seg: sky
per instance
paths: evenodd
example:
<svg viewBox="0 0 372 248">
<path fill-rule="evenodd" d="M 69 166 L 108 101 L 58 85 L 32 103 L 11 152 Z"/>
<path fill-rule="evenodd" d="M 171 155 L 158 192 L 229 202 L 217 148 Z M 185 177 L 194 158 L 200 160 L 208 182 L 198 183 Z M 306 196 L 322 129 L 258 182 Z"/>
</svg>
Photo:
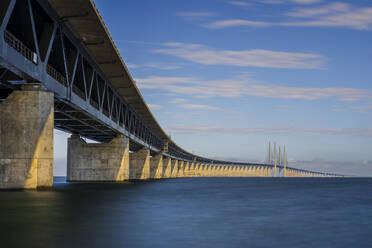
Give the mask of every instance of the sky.
<svg viewBox="0 0 372 248">
<path fill-rule="evenodd" d="M 268 142 L 276 142 L 280 146 L 286 145 L 290 166 L 351 175 L 372 175 L 372 45 L 372 1 L 364 0 L 352 1 L 298 0 L 246 0 L 242 1 L 224 0 L 155 0 L 118 1 L 95 0 L 96 5 L 119 51 L 136 83 L 159 123 L 177 144 L 191 152 L 212 158 L 245 161 L 263 161 L 266 157 Z M 56 173 L 65 173 L 66 155 L 66 134 L 56 130 L 55 134 L 56 152 Z"/>
</svg>

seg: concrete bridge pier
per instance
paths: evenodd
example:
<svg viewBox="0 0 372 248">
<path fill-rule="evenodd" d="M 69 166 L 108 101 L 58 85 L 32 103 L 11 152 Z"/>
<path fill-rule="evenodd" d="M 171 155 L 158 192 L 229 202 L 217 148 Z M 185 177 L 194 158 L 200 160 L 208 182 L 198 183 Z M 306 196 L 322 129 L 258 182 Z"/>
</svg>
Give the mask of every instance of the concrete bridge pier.
<svg viewBox="0 0 372 248">
<path fill-rule="evenodd" d="M 54 117 L 54 94 L 43 90 L 41 84 L 25 84 L 21 90 L 13 91 L 0 105 L 0 189 L 26 189 L 51 188 L 53 184 L 53 139 Z"/>
<path fill-rule="evenodd" d="M 130 153 L 130 164 L 129 168 L 130 172 L 130 179 L 139 180 L 143 180 L 150 179 L 150 151 L 148 148 L 144 147 L 142 148 L 136 152 Z"/>
<path fill-rule="evenodd" d="M 178 170 L 177 177 L 179 178 L 183 178 L 184 176 L 184 166 L 186 162 L 182 161 L 178 161 Z"/>
<path fill-rule="evenodd" d="M 170 178 L 171 176 L 172 170 L 172 166 L 171 159 L 167 157 L 163 159 L 163 169 L 165 170 L 163 176 L 163 178 Z"/>
<path fill-rule="evenodd" d="M 171 162 L 171 178 L 177 178 L 178 174 L 179 167 L 178 164 L 178 160 L 172 159 Z"/>
<path fill-rule="evenodd" d="M 130 179 L 129 166 L 129 139 L 121 134 L 107 143 L 86 143 L 78 134 L 74 134 L 68 139 L 67 170 L 67 181 L 77 181 L 75 182 L 84 181 L 122 181 Z"/>
<path fill-rule="evenodd" d="M 185 176 L 188 177 L 194 177 L 195 163 L 196 162 L 192 162 L 190 163 L 189 163 L 187 167 L 185 169 Z"/>
<path fill-rule="evenodd" d="M 194 167 L 194 177 L 199 177 L 203 176 L 201 174 L 202 164 L 195 162 Z"/>
<path fill-rule="evenodd" d="M 161 179 L 163 176 L 164 171 L 163 166 L 163 158 L 162 154 L 159 153 L 151 157 L 150 162 L 150 178 L 153 179 Z"/>
<path fill-rule="evenodd" d="M 278 172 L 279 177 L 283 177 L 283 169 L 281 168 L 279 168 L 279 174 Z"/>
</svg>

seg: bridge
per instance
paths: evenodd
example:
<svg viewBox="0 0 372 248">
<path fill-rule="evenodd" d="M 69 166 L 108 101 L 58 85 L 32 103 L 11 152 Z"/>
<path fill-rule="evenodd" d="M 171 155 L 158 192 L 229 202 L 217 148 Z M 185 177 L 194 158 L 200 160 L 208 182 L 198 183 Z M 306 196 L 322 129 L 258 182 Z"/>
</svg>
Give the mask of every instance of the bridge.
<svg viewBox="0 0 372 248">
<path fill-rule="evenodd" d="M 298 177 L 331 177 L 339 175 L 304 170 L 288 167 L 282 162 L 252 163 L 217 160 L 196 155 L 181 148 L 166 134 L 149 109 L 118 51 L 93 1 L 85 0 L 1 0 L 0 7 L 0 188 L 36 188 L 51 187 L 53 183 L 53 128 L 59 129 L 72 134 L 68 141 L 67 181 L 116 181 L 187 177 L 262 177 L 275 176 Z M 83 138 L 94 140 L 99 143 L 86 143 Z"/>
</svg>

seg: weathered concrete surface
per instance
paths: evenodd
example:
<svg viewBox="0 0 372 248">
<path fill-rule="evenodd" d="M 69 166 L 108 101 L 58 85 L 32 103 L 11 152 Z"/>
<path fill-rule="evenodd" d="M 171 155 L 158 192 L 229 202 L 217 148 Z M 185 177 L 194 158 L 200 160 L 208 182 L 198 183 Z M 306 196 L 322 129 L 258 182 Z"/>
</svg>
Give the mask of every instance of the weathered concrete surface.
<svg viewBox="0 0 372 248">
<path fill-rule="evenodd" d="M 144 147 L 136 152 L 132 153 L 130 153 L 130 167 L 129 165 L 130 171 L 130 179 L 139 179 L 143 180 L 151 178 L 150 177 L 150 151 L 149 149 Z"/>
<path fill-rule="evenodd" d="M 39 86 L 35 85 L 36 89 L 32 86 L 25 86 L 23 91 L 15 91 L 8 96 L 0 105 L 0 189 L 25 189 L 48 188 L 52 187 L 53 183 L 53 139 L 54 117 L 54 98 L 53 93 L 43 91 Z"/>
<path fill-rule="evenodd" d="M 169 178 L 171 177 L 172 169 L 171 164 L 172 166 L 171 161 L 171 159 L 169 158 L 164 158 L 163 161 L 163 168 L 165 168 L 165 172 L 164 173 L 163 178 Z"/>
<path fill-rule="evenodd" d="M 194 173 L 194 163 L 192 162 L 193 163 L 189 163 L 185 166 L 184 175 L 185 173 L 185 177 L 193 177 Z"/>
<path fill-rule="evenodd" d="M 188 177 L 189 174 L 190 162 L 186 162 L 185 160 L 184 165 L 183 176 L 186 177 Z"/>
<path fill-rule="evenodd" d="M 162 154 L 158 154 L 150 158 L 150 178 L 155 179 L 159 179 L 163 177 L 163 172 L 164 174 L 163 167 L 163 158 Z"/>
<path fill-rule="evenodd" d="M 183 161 L 178 161 L 178 172 L 177 177 L 179 178 L 183 178 L 184 176 L 184 168 L 185 162 Z"/>
<path fill-rule="evenodd" d="M 67 181 L 123 181 L 129 179 L 129 139 L 121 135 L 113 139 L 108 143 L 100 144 L 102 143 L 87 143 L 77 135 L 72 135 L 68 140 L 68 148 Z"/>
<path fill-rule="evenodd" d="M 178 160 L 176 160 L 172 159 L 171 162 L 171 167 L 172 169 L 171 174 L 171 178 L 177 178 L 178 172 Z"/>
</svg>

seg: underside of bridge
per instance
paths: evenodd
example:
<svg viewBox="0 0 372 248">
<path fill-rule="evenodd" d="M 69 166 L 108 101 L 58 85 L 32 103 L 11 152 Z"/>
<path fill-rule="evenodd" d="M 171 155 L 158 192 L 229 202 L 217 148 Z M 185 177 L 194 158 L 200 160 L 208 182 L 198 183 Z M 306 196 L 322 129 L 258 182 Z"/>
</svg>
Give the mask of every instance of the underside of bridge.
<svg viewBox="0 0 372 248">
<path fill-rule="evenodd" d="M 68 181 L 122 181 L 132 179 L 142 179 L 178 177 L 211 176 L 335 176 L 328 174 L 311 172 L 290 168 L 285 168 L 281 165 L 242 163 L 209 159 L 187 152 L 172 141 L 158 123 L 148 107 L 130 74 L 92 0 L 1 0 L 0 6 L 0 188 L 26 188 L 49 187 L 53 184 L 53 127 L 73 134 L 69 140 L 68 167 Z M 87 144 L 81 137 L 98 141 L 98 144 Z"/>
</svg>

